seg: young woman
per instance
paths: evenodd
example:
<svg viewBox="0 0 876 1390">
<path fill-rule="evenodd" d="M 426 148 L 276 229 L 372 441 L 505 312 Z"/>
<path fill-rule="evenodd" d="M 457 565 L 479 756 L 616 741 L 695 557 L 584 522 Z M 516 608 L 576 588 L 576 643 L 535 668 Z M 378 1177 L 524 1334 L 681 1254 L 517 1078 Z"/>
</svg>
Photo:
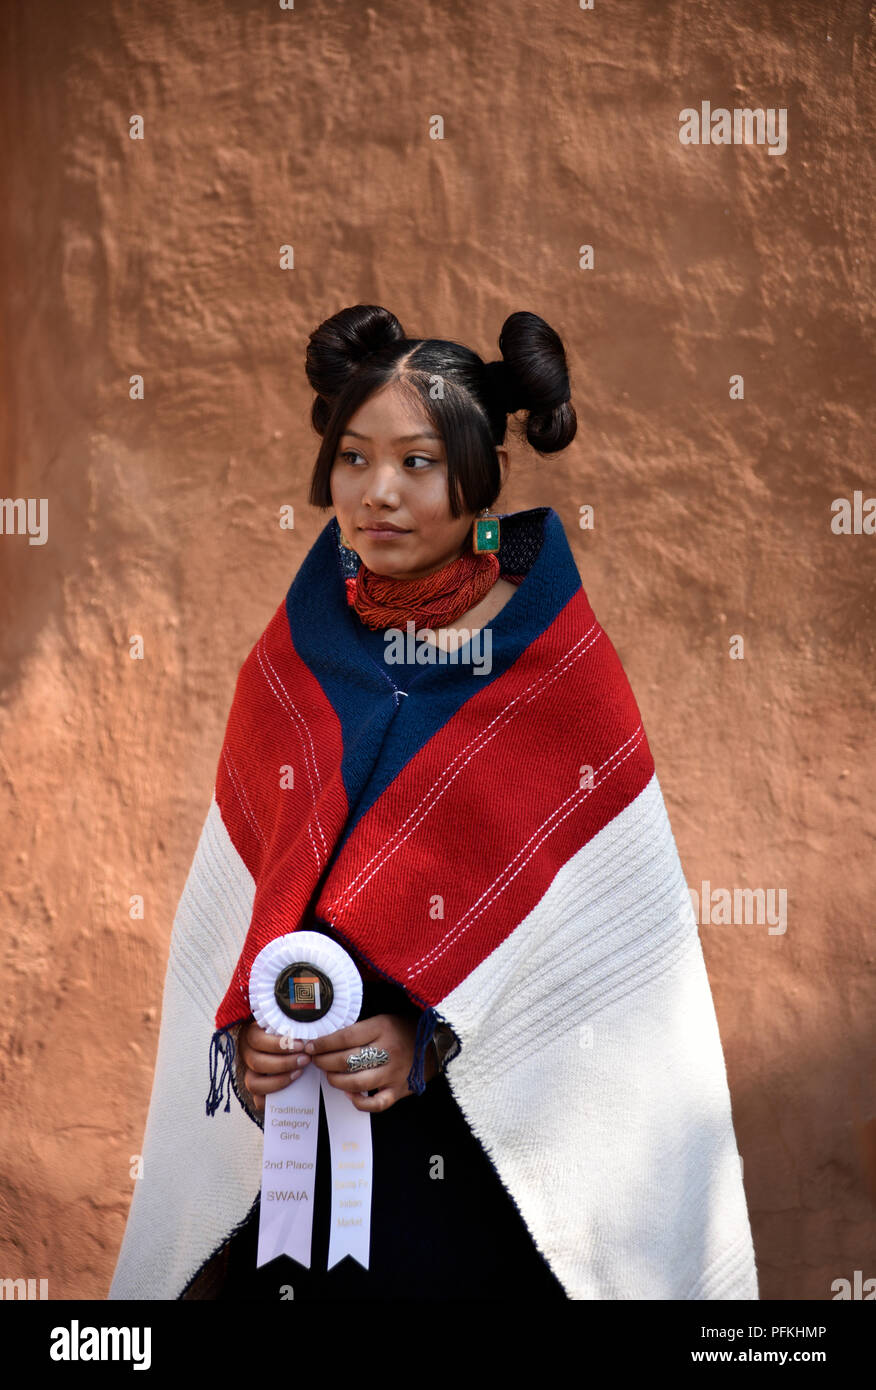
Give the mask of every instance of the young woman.
<svg viewBox="0 0 876 1390">
<path fill-rule="evenodd" d="M 496 363 L 450 341 L 410 339 L 387 309 L 360 304 L 336 314 L 312 333 L 306 362 L 320 447 L 309 500 L 334 512 L 239 675 L 211 806 L 174 926 L 144 1164 L 110 1297 L 261 1298 L 757 1298 L 756 1275 L 720 1041 L 695 924 L 640 716 L 614 649 L 592 613 L 558 516 L 549 506 L 498 516 L 491 512 L 507 475 L 507 416 L 525 410 L 527 443 L 544 455 L 568 446 L 577 428 L 560 338 L 537 314 L 515 312 L 504 324 Z M 367 1266 L 348 1255 L 328 1268 L 332 1226 L 338 1222 L 325 1111 L 319 1108 L 310 1266 L 285 1254 L 256 1267 L 265 1097 L 297 1085 L 311 1067 L 370 1119 L 373 1163 Z M 258 1026 L 249 1003 L 250 973 L 260 950 L 283 934 L 317 930 L 349 952 L 364 982 L 359 1018 L 304 1045 Z M 206 1115 L 196 1114 L 192 1088 L 209 1042 L 213 1069 Z"/>
</svg>

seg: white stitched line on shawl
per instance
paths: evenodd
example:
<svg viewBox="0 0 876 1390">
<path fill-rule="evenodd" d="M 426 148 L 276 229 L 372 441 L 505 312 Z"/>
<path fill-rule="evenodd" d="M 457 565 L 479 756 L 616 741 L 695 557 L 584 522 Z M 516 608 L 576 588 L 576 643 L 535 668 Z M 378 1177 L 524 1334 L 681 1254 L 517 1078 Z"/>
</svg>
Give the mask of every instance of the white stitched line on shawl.
<svg viewBox="0 0 876 1390">
<path fill-rule="evenodd" d="M 208 817 L 178 912 L 187 913 L 198 921 L 198 936 L 203 935 L 206 943 L 197 950 L 188 946 L 189 931 L 181 931 L 178 925 L 179 917 L 175 918 L 170 952 L 191 960 L 192 968 L 193 994 L 205 987 L 207 972 L 216 971 L 216 989 L 221 998 L 224 966 L 218 963 L 224 953 L 221 933 L 216 924 L 217 918 L 239 920 L 245 934 L 250 914 L 240 901 L 237 883 L 230 872 L 227 855 L 221 850 L 215 823 Z M 204 1001 L 208 1012 L 215 1009 L 215 999 Z M 221 822 L 221 812 L 214 798 L 215 812 Z"/>
<path fill-rule="evenodd" d="M 744 1231 L 712 1262 L 684 1297 L 691 1300 L 700 1299 L 702 1290 L 714 1286 L 716 1278 L 718 1289 L 735 1280 L 738 1266 L 745 1260 L 747 1266 L 750 1256 L 750 1234 Z"/>
<path fill-rule="evenodd" d="M 647 949 L 589 984 L 564 1005 L 561 1012 L 557 1010 L 551 1013 L 548 1027 L 532 1025 L 525 1031 L 521 1030 L 519 1017 L 508 1021 L 490 1035 L 490 1056 L 498 1056 L 503 1070 L 532 1049 L 532 1039 L 535 1032 L 544 1043 L 558 1034 L 569 1015 L 580 1022 L 581 1018 L 579 1011 L 582 996 L 586 998 L 588 1020 L 595 1017 L 605 1009 L 673 969 L 694 947 L 690 936 L 680 936 L 676 930 L 652 944 L 650 927 L 646 926 L 634 942 L 647 941 Z M 503 1032 L 511 1030 L 511 1039 L 506 1042 L 501 1041 Z"/>
<path fill-rule="evenodd" d="M 701 1290 L 714 1285 L 716 1278 L 718 1288 L 735 1277 L 735 1267 L 740 1263 L 742 1258 L 748 1256 L 750 1238 L 747 1233 L 742 1233 L 731 1242 L 709 1265 L 684 1296 L 685 1299 L 698 1299 L 701 1295 Z"/>
<path fill-rule="evenodd" d="M 379 848 L 346 886 L 340 897 L 330 904 L 329 911 L 338 911 L 347 906 L 388 859 L 418 827 L 472 758 L 485 747 L 520 710 L 508 715 L 517 704 L 529 703 L 543 693 L 538 687 L 558 679 L 565 672 L 559 668 L 569 666 L 583 656 L 602 634 L 601 630 L 580 652 L 575 652 L 598 624 L 594 623 L 572 648 L 551 667 L 541 673 L 527 689 L 516 696 L 496 714 L 489 724 L 478 730 L 468 744 L 460 750 L 438 779 L 388 840 Z M 374 870 L 353 894 L 352 888 L 373 864 Z M 410 822 L 422 810 L 421 818 L 403 835 Z M 453 773 L 454 765 L 459 762 L 460 766 Z"/>
<path fill-rule="evenodd" d="M 550 1025 L 545 1029 L 532 1025 L 522 1033 L 517 1019 L 518 1027 L 512 1034 L 511 1041 L 500 1045 L 498 1040 L 500 1031 L 507 1031 L 509 1023 L 490 1037 L 490 1051 L 481 1055 L 480 1063 L 487 1071 L 506 1070 L 532 1052 L 534 1038 L 538 1038 L 538 1047 L 557 1037 L 570 1012 L 574 1021 L 582 1017 L 577 1011 L 581 998 L 580 993 L 566 1006 L 562 1016 L 550 1015 Z M 637 969 L 632 971 L 614 986 L 610 986 L 593 996 L 593 1008 L 587 1012 L 587 1020 L 595 1018 L 608 1007 L 654 981 L 675 968 L 685 955 L 690 946 L 689 941 L 669 941 L 666 956 L 660 956 L 655 948 L 641 959 Z"/>
<path fill-rule="evenodd" d="M 225 956 L 227 952 L 216 924 L 217 918 L 238 923 L 245 933 L 249 918 L 237 892 L 233 876 L 229 874 L 227 857 L 220 851 L 214 834 L 208 834 L 199 848 L 200 857 L 195 862 L 180 910 L 198 923 L 196 938 L 204 937 L 203 945 L 197 949 L 191 944 L 188 931 L 183 931 L 175 920 L 170 953 L 176 961 L 178 972 L 188 971 L 191 993 L 202 998 L 206 1014 L 215 1013 L 214 980 L 220 999 L 225 989 Z"/>
<path fill-rule="evenodd" d="M 490 724 L 478 730 L 469 743 L 459 751 L 435 783 L 389 839 L 379 848 L 346 886 L 341 896 L 331 904 L 330 910 L 335 911 L 347 906 L 382 866 L 382 861 L 389 858 L 415 830 L 471 759 L 509 722 L 509 712 L 520 702 L 529 703 L 543 693 L 538 687 L 557 680 L 565 671 L 560 669 L 580 659 L 602 634 L 601 630 L 581 651 L 576 653 L 576 648 L 582 644 L 598 624 L 594 623 L 572 648 L 551 667 L 541 673 L 527 689 L 516 696 L 496 714 Z M 401 836 L 410 822 L 422 809 L 421 818 L 393 848 L 393 842 Z M 374 865 L 374 870 L 356 892 L 352 892 L 354 885 Z M 453 772 L 455 764 L 464 758 L 464 762 Z M 517 717 L 518 709 L 510 717 Z M 431 796 L 431 805 L 426 804 Z M 443 780 L 448 784 L 442 788 Z"/>
<path fill-rule="evenodd" d="M 328 854 L 326 839 L 319 820 L 316 791 L 314 789 L 314 781 L 319 788 L 319 773 L 312 738 L 308 724 L 296 707 L 271 661 L 263 638 L 260 647 L 264 647 L 265 659 L 287 703 L 287 712 L 299 721 L 306 734 L 307 744 L 298 729 L 305 760 L 305 765 L 313 803 L 313 818 L 323 846 L 324 857 Z M 262 666 L 265 678 L 282 708 L 283 702 Z M 317 863 L 321 862 L 311 833 L 311 839 Z M 261 651 L 257 652 L 261 664 Z M 311 761 L 314 769 L 311 776 Z"/>
<path fill-rule="evenodd" d="M 580 987 L 569 1001 L 551 1012 L 547 1037 L 554 1036 L 570 1014 L 580 1022 L 580 1004 L 583 993 L 589 1018 L 634 990 L 666 973 L 687 952 L 698 949 L 699 939 L 695 927 L 674 917 L 674 890 L 667 885 L 680 879 L 680 867 L 662 878 L 659 884 L 643 890 L 634 904 L 626 903 L 607 917 L 598 904 L 612 897 L 618 885 L 607 886 L 601 894 L 588 903 L 588 912 L 597 913 L 600 923 L 583 937 L 569 941 L 563 950 L 551 960 L 551 973 L 561 980 L 563 960 L 573 961 L 584 944 L 589 954 L 601 948 L 614 934 L 613 922 L 619 914 L 629 917 L 630 924 L 641 922 L 644 929 L 622 947 L 624 954 L 619 964 L 607 969 L 618 949 L 605 951 L 584 970 L 585 981 L 577 974 L 572 976 Z M 520 1017 L 509 1019 L 492 1032 L 490 1053 L 501 1053 L 503 1066 L 511 1065 L 531 1047 L 532 1027 L 522 1030 Z M 647 856 L 632 873 L 635 878 L 649 877 L 650 866 L 656 862 L 665 845 L 665 826 L 658 824 L 661 817 L 656 810 L 651 826 L 656 832 L 647 849 Z M 652 910 L 664 902 L 669 910 L 660 918 L 658 938 L 652 920 Z M 566 929 L 565 925 L 540 937 L 540 946 L 549 949 L 553 935 Z M 617 854 L 626 854 L 630 849 L 628 836 L 625 843 L 618 846 Z M 547 975 L 546 988 L 548 996 L 553 988 Z"/>
<path fill-rule="evenodd" d="M 540 953 L 551 958 L 543 998 L 553 992 L 552 975 L 562 982 L 579 976 L 575 964 L 582 952 L 591 958 L 599 949 L 603 953 L 587 968 L 590 973 L 612 956 L 629 949 L 631 943 L 611 949 L 610 944 L 616 932 L 615 921 L 620 912 L 630 925 L 640 918 L 649 921 L 651 909 L 665 896 L 665 887 L 638 889 L 638 880 L 649 876 L 650 868 L 665 847 L 664 835 L 652 816 L 651 824 L 637 830 L 636 864 L 621 878 L 597 877 L 598 856 L 587 882 L 596 881 L 599 890 L 594 895 L 588 894 L 586 913 L 594 919 L 588 927 L 581 926 L 562 947 L 555 947 L 555 937 L 560 940 L 569 935 L 571 922 L 582 920 L 580 907 L 563 913 L 559 903 L 551 896 L 557 880 L 534 910 L 545 917 L 536 932 Z M 517 972 L 516 961 L 507 962 L 499 978 L 491 976 L 487 1004 L 513 990 Z M 626 833 L 610 854 L 602 854 L 601 859 L 617 864 L 633 853 L 630 835 Z M 631 878 L 636 882 L 638 896 L 632 904 L 625 900 L 623 908 L 609 907 Z M 521 1019 L 516 1015 L 505 1024 L 497 1025 L 490 1037 L 494 1040 L 510 1028 L 516 1036 L 521 1030 Z M 573 900 L 583 893 L 583 878 L 575 872 L 563 901 Z M 521 945 L 521 950 L 528 955 L 529 948 Z M 624 969 L 622 956 L 618 971 Z"/>
<path fill-rule="evenodd" d="M 549 997 L 554 990 L 553 979 L 564 986 L 571 978 L 584 988 L 588 1006 L 594 1004 L 602 1009 L 604 996 L 621 997 L 630 990 L 621 988 L 627 980 L 633 981 L 642 970 L 647 970 L 650 958 L 665 951 L 670 965 L 676 954 L 689 948 L 696 930 L 690 924 L 673 919 L 673 890 L 666 886 L 671 877 L 656 887 L 645 888 L 635 902 L 625 901 L 623 908 L 615 908 L 610 915 L 599 905 L 613 899 L 617 885 L 609 887 L 587 903 L 587 912 L 598 914 L 599 922 L 583 935 L 577 935 L 551 957 L 550 968 L 545 972 L 543 997 Z M 529 1037 L 518 1016 L 493 1029 L 490 1043 L 508 1050 L 521 1035 Z M 620 913 L 632 927 L 640 921 L 645 924 L 639 934 L 619 947 L 604 949 L 615 935 L 614 922 Z M 568 932 L 568 921 L 539 933 L 539 948 L 546 952 L 553 949 L 553 937 Z M 663 902 L 669 902 L 669 910 L 659 921 L 659 935 L 653 924 L 651 912 Z M 583 971 L 573 967 L 582 950 L 594 958 Z M 640 859 L 634 877 L 647 876 L 649 858 Z M 551 1025 L 562 1023 L 566 1014 L 558 1007 L 550 1015 Z M 571 1002 L 576 1015 L 581 993 L 579 988 Z M 652 844 L 660 848 L 665 842 L 659 832 Z M 609 964 L 620 952 L 620 962 L 613 966 Z M 513 1034 L 507 1042 L 502 1038 L 506 1030 Z M 618 846 L 618 853 L 627 853 L 627 846 Z"/>
<path fill-rule="evenodd" d="M 267 842 L 249 805 L 242 782 L 226 747 L 223 747 L 223 759 L 234 790 L 244 815 L 250 826 L 266 850 Z"/>
<path fill-rule="evenodd" d="M 318 771 L 310 733 L 307 723 L 295 706 L 271 662 L 265 648 L 265 660 L 282 691 L 286 704 L 278 693 L 266 671 L 262 659 L 263 637 L 257 647 L 257 653 L 263 674 L 275 697 L 288 714 L 298 720 L 305 730 L 310 747 L 310 754 L 313 759 L 313 776 L 311 772 L 308 750 L 300 729 L 297 730 L 301 743 L 313 806 L 313 817 L 308 819 L 308 831 L 317 864 L 323 864 L 328 854 L 326 839 L 319 821 L 316 793 L 314 789 L 314 777 L 318 785 Z M 321 859 L 313 835 L 314 823 L 319 834 L 323 847 L 323 858 Z"/>
<path fill-rule="evenodd" d="M 407 978 L 413 978 L 422 971 L 414 968 L 419 965 L 424 969 L 447 950 L 455 941 L 524 868 L 546 838 L 571 814 L 574 808 L 601 786 L 639 746 L 644 736 L 641 722 L 633 732 L 594 772 L 598 775 L 612 763 L 620 759 L 595 785 L 585 790 L 582 797 L 578 788 L 552 811 L 542 824 L 536 828 L 496 878 L 466 912 L 425 955 L 413 964 Z M 534 846 L 515 872 L 497 892 L 493 892 L 514 864 L 527 849 L 533 841 L 568 805 L 569 808 L 556 824 L 550 828 Z M 466 924 L 466 919 L 486 897 L 487 900 L 472 920 Z M 635 739 L 635 743 L 621 759 L 618 755 Z"/>
<path fill-rule="evenodd" d="M 636 742 L 614 767 L 602 777 L 597 785 L 586 790 L 585 796 L 579 796 L 580 787 L 560 804 L 532 834 L 494 882 L 469 908 L 463 918 L 423 957 L 408 972 L 406 978 L 412 980 L 442 956 L 506 888 L 523 869 L 540 847 L 541 843 L 571 814 L 575 807 L 607 780 L 637 748 L 644 737 L 644 732 L 640 723 L 634 733 L 595 771 L 600 772 L 617 758 L 622 749 L 635 737 Z M 531 842 L 566 806 L 570 807 L 556 824 L 545 833 L 512 875 L 496 892 L 491 892 Z M 465 919 L 486 896 L 487 900 L 471 920 L 464 925 Z M 641 738 L 636 737 L 641 731 Z"/>
</svg>

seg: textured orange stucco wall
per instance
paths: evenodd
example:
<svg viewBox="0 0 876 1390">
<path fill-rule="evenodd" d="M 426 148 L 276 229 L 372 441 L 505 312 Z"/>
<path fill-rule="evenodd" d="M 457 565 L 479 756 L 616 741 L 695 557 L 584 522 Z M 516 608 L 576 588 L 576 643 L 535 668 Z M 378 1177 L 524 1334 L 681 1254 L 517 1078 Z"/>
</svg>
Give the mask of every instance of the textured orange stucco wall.
<svg viewBox="0 0 876 1390">
<path fill-rule="evenodd" d="M 48 499 L 47 541 L 0 535 L 0 800 L 2 941 L 0 1275 L 50 1278 L 50 1297 L 105 1297 L 121 1238 L 148 1104 L 169 931 L 209 799 L 236 672 L 327 518 L 305 503 L 316 446 L 302 356 L 312 327 L 347 303 L 385 303 L 411 334 L 455 338 L 493 359 L 502 320 L 517 308 L 538 311 L 563 335 L 581 429 L 568 453 L 547 462 L 515 442 L 502 511 L 550 503 L 563 518 L 591 603 L 623 659 L 644 717 L 689 885 L 787 890 L 787 927 L 703 923 L 701 930 L 725 1051 L 764 1298 L 830 1298 L 834 1278 L 876 1274 L 876 1054 L 874 1050 L 874 636 L 876 535 L 833 533 L 831 501 L 876 494 L 872 444 L 873 23 L 866 0 L 574 3 L 276 4 L 171 0 L 157 7 L 44 0 L 2 7 L 3 311 L 1 497 Z M 680 144 L 678 112 L 707 100 L 714 106 L 787 109 L 787 148 Z M 578 529 L 581 505 L 595 507 L 595 529 Z M 143 636 L 144 660 L 129 658 L 131 635 Z M 731 375 L 743 375 L 744 399 L 730 399 Z M 129 398 L 132 375 L 143 375 L 144 399 Z M 295 530 L 279 526 L 284 505 L 294 506 Z M 294 247 L 294 268 L 280 269 L 281 246 Z"/>
</svg>

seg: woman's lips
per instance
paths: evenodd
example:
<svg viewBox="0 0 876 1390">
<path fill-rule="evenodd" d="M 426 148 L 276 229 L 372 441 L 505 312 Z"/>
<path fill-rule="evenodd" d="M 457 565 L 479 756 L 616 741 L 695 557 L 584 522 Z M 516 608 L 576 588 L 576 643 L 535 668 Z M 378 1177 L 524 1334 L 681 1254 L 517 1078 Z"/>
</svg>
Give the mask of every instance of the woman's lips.
<svg viewBox="0 0 876 1390">
<path fill-rule="evenodd" d="M 381 528 L 363 527 L 359 529 L 365 534 L 374 539 L 391 539 L 400 538 L 410 533 L 404 530 L 396 530 L 389 528 Z"/>
</svg>

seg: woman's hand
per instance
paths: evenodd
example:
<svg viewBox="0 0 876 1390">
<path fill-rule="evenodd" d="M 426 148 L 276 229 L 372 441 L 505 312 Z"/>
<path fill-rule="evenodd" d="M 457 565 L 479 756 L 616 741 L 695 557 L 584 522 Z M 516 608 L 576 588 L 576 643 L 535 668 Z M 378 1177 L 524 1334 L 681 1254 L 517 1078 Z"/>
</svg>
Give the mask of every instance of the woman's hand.
<svg viewBox="0 0 876 1390">
<path fill-rule="evenodd" d="M 326 1073 L 329 1084 L 350 1094 L 351 1101 L 357 1109 L 370 1112 L 384 1111 L 400 1099 L 413 1094 L 406 1083 L 413 1062 L 418 1021 L 392 1014 L 380 1014 L 360 1021 L 305 1043 L 305 1054 L 310 1056 L 316 1066 Z M 369 1044 L 389 1052 L 389 1062 L 352 1073 L 347 1068 L 347 1059 L 350 1054 Z M 424 1071 L 426 1081 L 431 1080 L 438 1070 L 434 1050 L 431 1046 L 426 1049 Z M 377 1089 L 377 1095 L 371 1096 L 364 1093 Z"/>
<path fill-rule="evenodd" d="M 244 1084 L 252 1096 L 256 1109 L 263 1113 L 265 1106 L 264 1095 L 283 1089 L 296 1080 L 310 1060 L 303 1052 L 303 1042 L 268 1033 L 252 1021 L 240 1029 L 238 1041 L 239 1051 L 247 1069 L 244 1078 Z"/>
<path fill-rule="evenodd" d="M 283 1037 L 268 1033 L 252 1021 L 241 1028 L 238 1041 L 241 1057 L 246 1066 L 244 1081 L 258 1111 L 264 1112 L 266 1094 L 281 1090 L 296 1081 L 311 1060 L 326 1073 L 329 1084 L 350 1093 L 352 1102 L 357 1109 L 374 1112 L 386 1109 L 399 1099 L 411 1094 L 406 1079 L 413 1062 L 418 1020 L 383 1013 L 355 1023 L 307 1043 Z M 347 1071 L 347 1056 L 368 1044 L 386 1049 L 391 1059 L 385 1064 L 355 1072 Z M 424 1075 L 427 1082 L 436 1074 L 438 1065 L 431 1045 L 425 1054 Z M 367 1091 L 376 1089 L 376 1096 L 368 1096 Z"/>
</svg>

